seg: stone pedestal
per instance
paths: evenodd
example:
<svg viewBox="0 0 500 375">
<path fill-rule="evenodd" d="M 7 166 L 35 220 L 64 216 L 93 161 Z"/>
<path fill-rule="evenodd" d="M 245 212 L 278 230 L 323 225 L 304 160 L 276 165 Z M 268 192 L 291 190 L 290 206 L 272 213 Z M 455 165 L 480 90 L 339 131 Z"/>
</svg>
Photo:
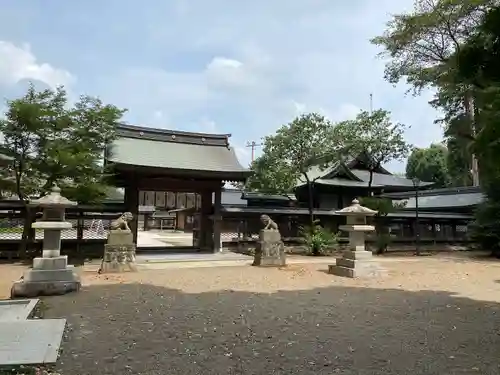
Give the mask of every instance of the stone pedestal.
<svg viewBox="0 0 500 375">
<path fill-rule="evenodd" d="M 22 279 L 14 283 L 11 290 L 11 297 L 26 297 L 30 298 L 38 296 L 59 295 L 79 290 L 81 285 L 80 278 L 74 271 L 74 267 L 68 264 L 67 256 L 60 256 L 51 258 L 39 257 L 33 260 L 33 268 L 25 272 Z"/>
<path fill-rule="evenodd" d="M 336 259 L 335 265 L 328 265 L 328 272 L 333 275 L 352 278 L 359 277 L 377 276 L 383 274 L 384 270 L 378 265 L 371 252 L 364 250 L 347 250 L 343 252 L 342 257 Z"/>
<path fill-rule="evenodd" d="M 359 277 L 374 276 L 382 274 L 383 270 L 377 263 L 371 252 L 365 250 L 365 233 L 376 230 L 372 225 L 366 225 L 366 217 L 375 215 L 377 212 L 365 207 L 359 205 L 358 200 L 353 200 L 352 205 L 336 212 L 347 217 L 346 225 L 340 226 L 338 229 L 349 232 L 349 249 L 344 251 L 342 257 L 336 259 L 336 264 L 328 266 L 328 272 L 333 275 L 352 278 Z"/>
<path fill-rule="evenodd" d="M 136 246 L 133 241 L 133 234 L 131 231 L 123 230 L 111 230 L 108 236 L 107 244 L 105 244 L 104 254 L 100 270 L 101 273 L 106 273 L 130 271 L 137 271 L 136 262 Z"/>
<path fill-rule="evenodd" d="M 30 203 L 31 206 L 40 207 L 44 209 L 42 220 L 35 223 L 31 226 L 35 229 L 40 229 L 44 230 L 43 250 L 42 257 L 38 257 L 33 260 L 33 268 L 25 272 L 22 279 L 14 283 L 11 290 L 11 297 L 34 297 L 42 295 L 57 295 L 79 290 L 81 285 L 80 278 L 74 271 L 73 266 L 68 265 L 68 257 L 60 255 L 61 239 L 61 231 L 65 229 L 71 229 L 73 224 L 65 221 L 65 208 L 69 206 L 73 206 L 77 204 L 60 195 L 60 189 L 55 185 L 51 193 L 41 198 Z"/>
<path fill-rule="evenodd" d="M 286 265 L 286 258 L 284 250 L 284 244 L 281 238 L 281 233 L 277 230 L 261 230 L 259 236 L 259 240 L 255 252 L 253 266 L 260 266 L 281 267 Z"/>
</svg>

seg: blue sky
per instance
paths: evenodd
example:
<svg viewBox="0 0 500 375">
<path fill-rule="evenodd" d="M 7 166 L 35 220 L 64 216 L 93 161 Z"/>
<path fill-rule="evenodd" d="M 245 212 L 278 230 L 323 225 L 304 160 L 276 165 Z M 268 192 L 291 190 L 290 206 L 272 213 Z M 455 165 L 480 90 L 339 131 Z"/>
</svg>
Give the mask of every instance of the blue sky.
<svg viewBox="0 0 500 375">
<path fill-rule="evenodd" d="M 133 124 L 190 131 L 229 133 L 242 163 L 248 164 L 251 152 L 245 145 L 247 141 L 258 140 L 302 112 L 319 111 L 335 121 L 352 117 L 361 109 L 369 109 L 369 93 L 374 94 L 374 107 L 391 110 L 394 120 L 411 125 L 406 135 L 409 142 L 421 147 L 440 140 L 443 132 L 433 121 L 438 115 L 427 103 L 431 94 L 416 98 L 405 95 L 406 86 L 394 87 L 383 80 L 384 62 L 376 58 L 377 49 L 368 42 L 370 38 L 383 32 L 386 22 L 391 15 L 411 8 L 413 0 L 255 0 L 251 1 L 219 0 L 105 0 L 68 1 L 48 0 L 2 0 L 0 16 L 0 97 L 5 98 L 20 94 L 30 79 L 52 88 L 63 83 L 73 96 L 84 94 L 99 96 L 105 101 L 129 109 L 125 120 Z M 404 169 L 403 165 L 396 163 L 390 166 L 396 171 Z"/>
</svg>

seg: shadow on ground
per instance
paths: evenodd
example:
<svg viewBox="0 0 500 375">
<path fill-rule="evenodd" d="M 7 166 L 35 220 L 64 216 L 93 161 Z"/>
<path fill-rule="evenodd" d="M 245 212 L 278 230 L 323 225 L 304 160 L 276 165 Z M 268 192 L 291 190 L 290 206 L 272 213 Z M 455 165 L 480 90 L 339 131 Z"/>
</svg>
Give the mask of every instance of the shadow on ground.
<svg viewBox="0 0 500 375">
<path fill-rule="evenodd" d="M 116 284 L 86 287 L 78 294 L 45 298 L 48 309 L 45 317 L 67 317 L 69 328 L 58 367 L 63 375 L 136 374 L 186 375 L 191 374 L 342 374 L 371 375 L 384 374 L 411 375 L 500 374 L 498 355 L 500 351 L 500 305 L 458 297 L 442 292 L 389 290 L 337 287 L 300 291 L 281 291 L 273 294 L 227 291 L 192 294 L 147 284 Z"/>
</svg>

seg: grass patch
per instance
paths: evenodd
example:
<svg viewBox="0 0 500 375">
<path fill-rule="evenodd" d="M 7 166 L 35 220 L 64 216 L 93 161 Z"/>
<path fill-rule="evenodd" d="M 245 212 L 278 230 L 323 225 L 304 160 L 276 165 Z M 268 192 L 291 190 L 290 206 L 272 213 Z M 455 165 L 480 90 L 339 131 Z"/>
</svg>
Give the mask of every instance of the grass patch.
<svg viewBox="0 0 500 375">
<path fill-rule="evenodd" d="M 22 234 L 23 232 L 23 227 L 0 227 L 0 234 Z M 36 233 L 43 232 L 43 230 L 39 229 L 35 229 Z"/>
<path fill-rule="evenodd" d="M 23 228 L 21 227 L 0 227 L 0 233 L 16 233 L 22 234 L 23 230 Z"/>
</svg>

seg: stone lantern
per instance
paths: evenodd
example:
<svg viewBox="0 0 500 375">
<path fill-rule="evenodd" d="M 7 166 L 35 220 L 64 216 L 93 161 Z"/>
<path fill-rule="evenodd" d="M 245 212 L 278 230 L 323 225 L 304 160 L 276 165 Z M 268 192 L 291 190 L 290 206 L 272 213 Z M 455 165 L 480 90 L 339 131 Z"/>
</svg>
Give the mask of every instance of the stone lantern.
<svg viewBox="0 0 500 375">
<path fill-rule="evenodd" d="M 343 256 L 336 259 L 336 265 L 329 265 L 329 273 L 335 275 L 353 278 L 359 276 L 366 276 L 374 274 L 379 269 L 373 259 L 373 254 L 365 249 L 365 233 L 376 230 L 374 226 L 366 224 L 366 217 L 377 215 L 377 211 L 368 208 L 360 205 L 358 200 L 354 199 L 351 205 L 335 212 L 339 215 L 346 216 L 346 224 L 339 226 L 340 230 L 349 232 L 349 248 L 343 252 Z"/>
<path fill-rule="evenodd" d="M 77 202 L 71 201 L 60 195 L 61 190 L 58 186 L 53 186 L 51 193 L 39 199 L 31 201 L 29 205 L 33 207 L 39 207 L 43 209 L 43 216 L 41 220 L 32 224 L 32 228 L 36 229 L 40 229 L 44 231 L 42 257 L 36 257 L 33 261 L 33 268 L 25 272 L 22 280 L 15 283 L 12 288 L 11 293 L 12 297 L 24 296 L 25 297 L 32 297 L 40 295 L 49 295 L 62 294 L 79 290 L 81 284 L 78 276 L 74 271 L 73 266 L 69 266 L 67 256 L 60 256 L 61 246 L 61 231 L 65 229 L 72 229 L 72 222 L 65 222 L 65 210 L 69 207 L 76 206 Z"/>
</svg>

